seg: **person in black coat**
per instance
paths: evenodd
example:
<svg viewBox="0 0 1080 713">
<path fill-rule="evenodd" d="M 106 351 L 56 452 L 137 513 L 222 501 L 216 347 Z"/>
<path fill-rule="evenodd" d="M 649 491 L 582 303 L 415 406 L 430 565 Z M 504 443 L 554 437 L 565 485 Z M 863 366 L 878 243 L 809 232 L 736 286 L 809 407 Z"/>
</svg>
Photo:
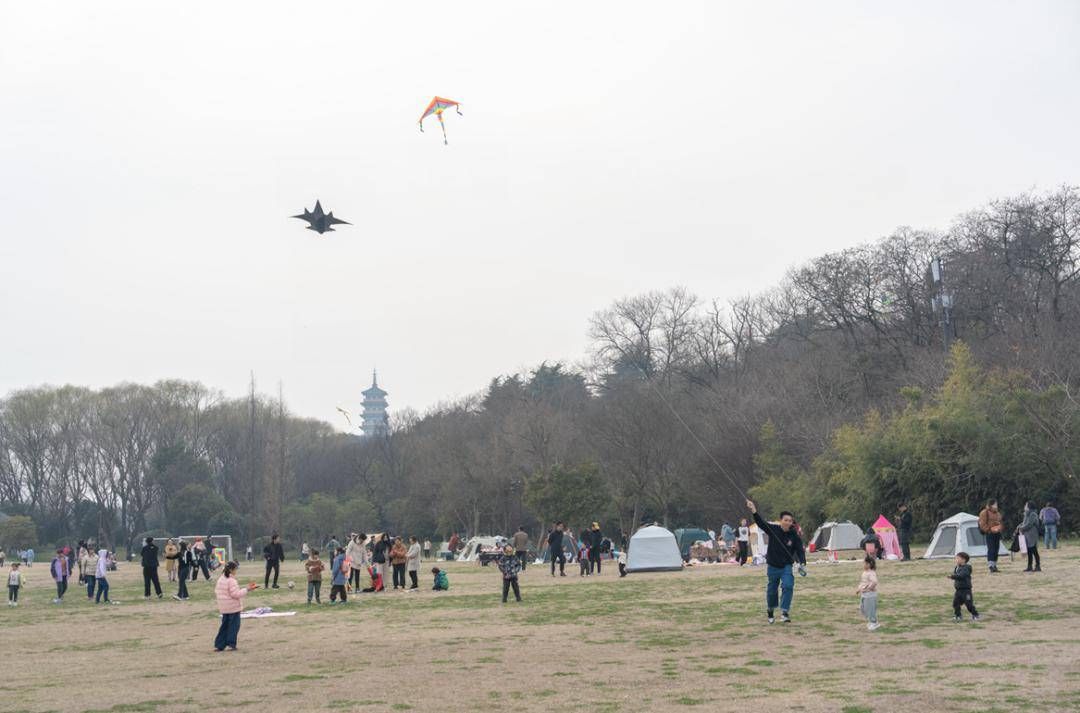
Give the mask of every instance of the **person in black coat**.
<svg viewBox="0 0 1080 713">
<path fill-rule="evenodd" d="M 588 539 L 587 543 L 588 547 L 589 569 L 590 574 L 600 574 L 601 570 L 601 555 L 602 545 L 604 538 L 599 525 L 597 522 L 593 522 L 590 530 L 588 533 Z"/>
<path fill-rule="evenodd" d="M 266 564 L 264 583 L 264 588 L 279 588 L 278 581 L 280 570 L 280 565 L 284 558 L 284 552 L 277 533 L 273 533 L 269 544 L 264 547 L 263 554 Z M 270 578 L 271 570 L 273 573 L 273 586 L 270 585 Z"/>
<path fill-rule="evenodd" d="M 911 557 L 910 552 L 910 545 L 912 537 L 912 516 L 906 503 L 899 504 L 898 531 L 898 538 L 902 553 L 902 561 L 910 561 Z"/>
<path fill-rule="evenodd" d="M 158 548 L 154 542 L 153 537 L 146 537 L 144 545 L 141 550 L 141 563 L 143 571 L 144 587 L 144 599 L 149 599 L 151 583 L 153 584 L 157 598 L 162 598 L 162 590 L 160 584 L 158 573 L 159 564 L 158 557 Z"/>
</svg>

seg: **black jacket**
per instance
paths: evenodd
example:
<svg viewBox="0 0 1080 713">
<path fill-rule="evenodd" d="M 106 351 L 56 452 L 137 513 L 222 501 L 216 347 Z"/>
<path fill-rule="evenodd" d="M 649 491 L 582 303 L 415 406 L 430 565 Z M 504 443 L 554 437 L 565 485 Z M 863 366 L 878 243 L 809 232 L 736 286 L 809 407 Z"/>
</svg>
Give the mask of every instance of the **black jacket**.
<svg viewBox="0 0 1080 713">
<path fill-rule="evenodd" d="M 189 569 L 195 565 L 195 560 L 191 549 L 183 549 L 178 555 L 179 567 L 183 570 Z"/>
<path fill-rule="evenodd" d="M 141 556 L 142 566 L 145 568 L 159 568 L 158 555 L 158 548 L 154 543 L 144 545 L 141 551 Z"/>
<path fill-rule="evenodd" d="M 599 530 L 590 530 L 589 535 L 589 540 L 588 545 L 591 552 L 599 553 L 604 538 L 602 532 Z"/>
<path fill-rule="evenodd" d="M 556 529 L 548 533 L 548 548 L 557 552 L 562 549 L 564 533 Z"/>
<path fill-rule="evenodd" d="M 776 525 L 767 522 L 755 511 L 753 518 L 758 527 L 768 536 L 769 540 L 766 552 L 766 561 L 769 566 L 780 568 L 796 564 L 805 564 L 804 546 L 794 526 L 786 532 Z"/>
<path fill-rule="evenodd" d="M 391 546 L 391 543 L 385 540 L 380 539 L 373 547 L 373 560 L 375 563 L 384 564 L 387 559 L 387 553 Z"/>
<path fill-rule="evenodd" d="M 270 543 L 265 546 L 263 551 L 264 559 L 270 562 L 280 562 L 284 560 L 284 554 L 282 545 L 279 543 Z"/>
<path fill-rule="evenodd" d="M 953 574 L 948 576 L 954 580 L 955 589 L 960 591 L 972 589 L 972 568 L 970 564 L 963 564 L 955 567 Z"/>
<path fill-rule="evenodd" d="M 899 516 L 898 533 L 898 537 L 901 542 L 906 542 L 910 541 L 912 533 L 912 516 L 910 511 L 905 511 Z"/>
</svg>

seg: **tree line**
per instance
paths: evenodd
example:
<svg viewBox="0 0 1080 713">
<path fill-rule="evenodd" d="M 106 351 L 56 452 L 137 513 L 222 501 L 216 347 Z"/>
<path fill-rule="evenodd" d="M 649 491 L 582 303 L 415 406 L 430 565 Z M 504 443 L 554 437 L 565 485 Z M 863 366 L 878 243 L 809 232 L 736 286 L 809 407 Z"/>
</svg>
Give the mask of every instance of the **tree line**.
<svg viewBox="0 0 1080 713">
<path fill-rule="evenodd" d="M 525 373 L 496 377 L 482 391 L 423 413 L 397 412 L 388 436 L 363 439 L 290 413 L 281 395 L 231 399 L 196 382 L 174 381 L 91 390 L 75 386 L 26 388 L 0 399 L 0 511 L 33 517 L 43 541 L 96 534 L 124 545 L 148 531 L 230 533 L 251 540 L 279 528 L 290 543 L 348 529 L 387 529 L 436 538 L 453 532 L 507 532 L 563 518 L 574 526 L 602 518 L 610 531 L 630 532 L 644 520 L 712 526 L 740 515 L 745 492 L 777 506 L 794 504 L 806 524 L 833 517 L 868 518 L 907 499 L 924 527 L 991 494 L 1009 503 L 1046 498 L 1079 505 L 1074 473 L 1080 340 L 1080 190 L 1069 186 L 990 202 L 937 231 L 900 228 L 888 236 L 796 266 L 771 290 L 726 302 L 703 300 L 680 287 L 619 299 L 589 320 L 590 351 L 579 364 L 543 363 Z M 942 294 L 952 306 L 950 325 L 943 326 Z M 944 266 L 937 282 L 929 272 L 933 257 Z"/>
</svg>

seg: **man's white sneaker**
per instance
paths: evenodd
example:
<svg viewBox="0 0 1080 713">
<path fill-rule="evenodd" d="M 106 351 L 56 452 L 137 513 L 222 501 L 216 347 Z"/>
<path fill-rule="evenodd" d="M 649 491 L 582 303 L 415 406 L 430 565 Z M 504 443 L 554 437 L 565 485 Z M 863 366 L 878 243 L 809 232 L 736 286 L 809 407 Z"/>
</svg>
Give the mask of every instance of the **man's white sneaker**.
<svg viewBox="0 0 1080 713">
<path fill-rule="evenodd" d="M 868 623 L 867 627 L 869 631 L 876 631 L 880 626 L 880 624 L 876 622 L 872 622 Z"/>
</svg>

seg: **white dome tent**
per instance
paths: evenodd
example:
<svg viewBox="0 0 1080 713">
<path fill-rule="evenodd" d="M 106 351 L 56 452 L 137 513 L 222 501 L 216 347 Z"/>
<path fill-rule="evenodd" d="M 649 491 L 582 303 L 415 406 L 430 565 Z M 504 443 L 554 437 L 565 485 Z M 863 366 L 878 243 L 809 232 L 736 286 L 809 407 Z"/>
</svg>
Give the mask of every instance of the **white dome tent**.
<svg viewBox="0 0 1080 713">
<path fill-rule="evenodd" d="M 641 527 L 630 539 L 628 546 L 627 572 L 664 571 L 682 571 L 683 562 L 677 542 L 673 533 L 665 528 L 657 525 Z"/>
<path fill-rule="evenodd" d="M 962 550 L 972 557 L 987 557 L 987 548 L 985 535 L 978 529 L 978 518 L 970 514 L 961 512 L 939 523 L 923 558 L 928 559 L 943 559 L 952 558 Z M 1003 545 L 999 545 L 999 554 L 1008 556 L 1008 552 Z"/>
<path fill-rule="evenodd" d="M 861 550 L 860 543 L 864 535 L 863 530 L 850 521 L 836 522 L 831 521 L 823 524 L 815 531 L 810 541 L 816 551 Z"/>
</svg>

